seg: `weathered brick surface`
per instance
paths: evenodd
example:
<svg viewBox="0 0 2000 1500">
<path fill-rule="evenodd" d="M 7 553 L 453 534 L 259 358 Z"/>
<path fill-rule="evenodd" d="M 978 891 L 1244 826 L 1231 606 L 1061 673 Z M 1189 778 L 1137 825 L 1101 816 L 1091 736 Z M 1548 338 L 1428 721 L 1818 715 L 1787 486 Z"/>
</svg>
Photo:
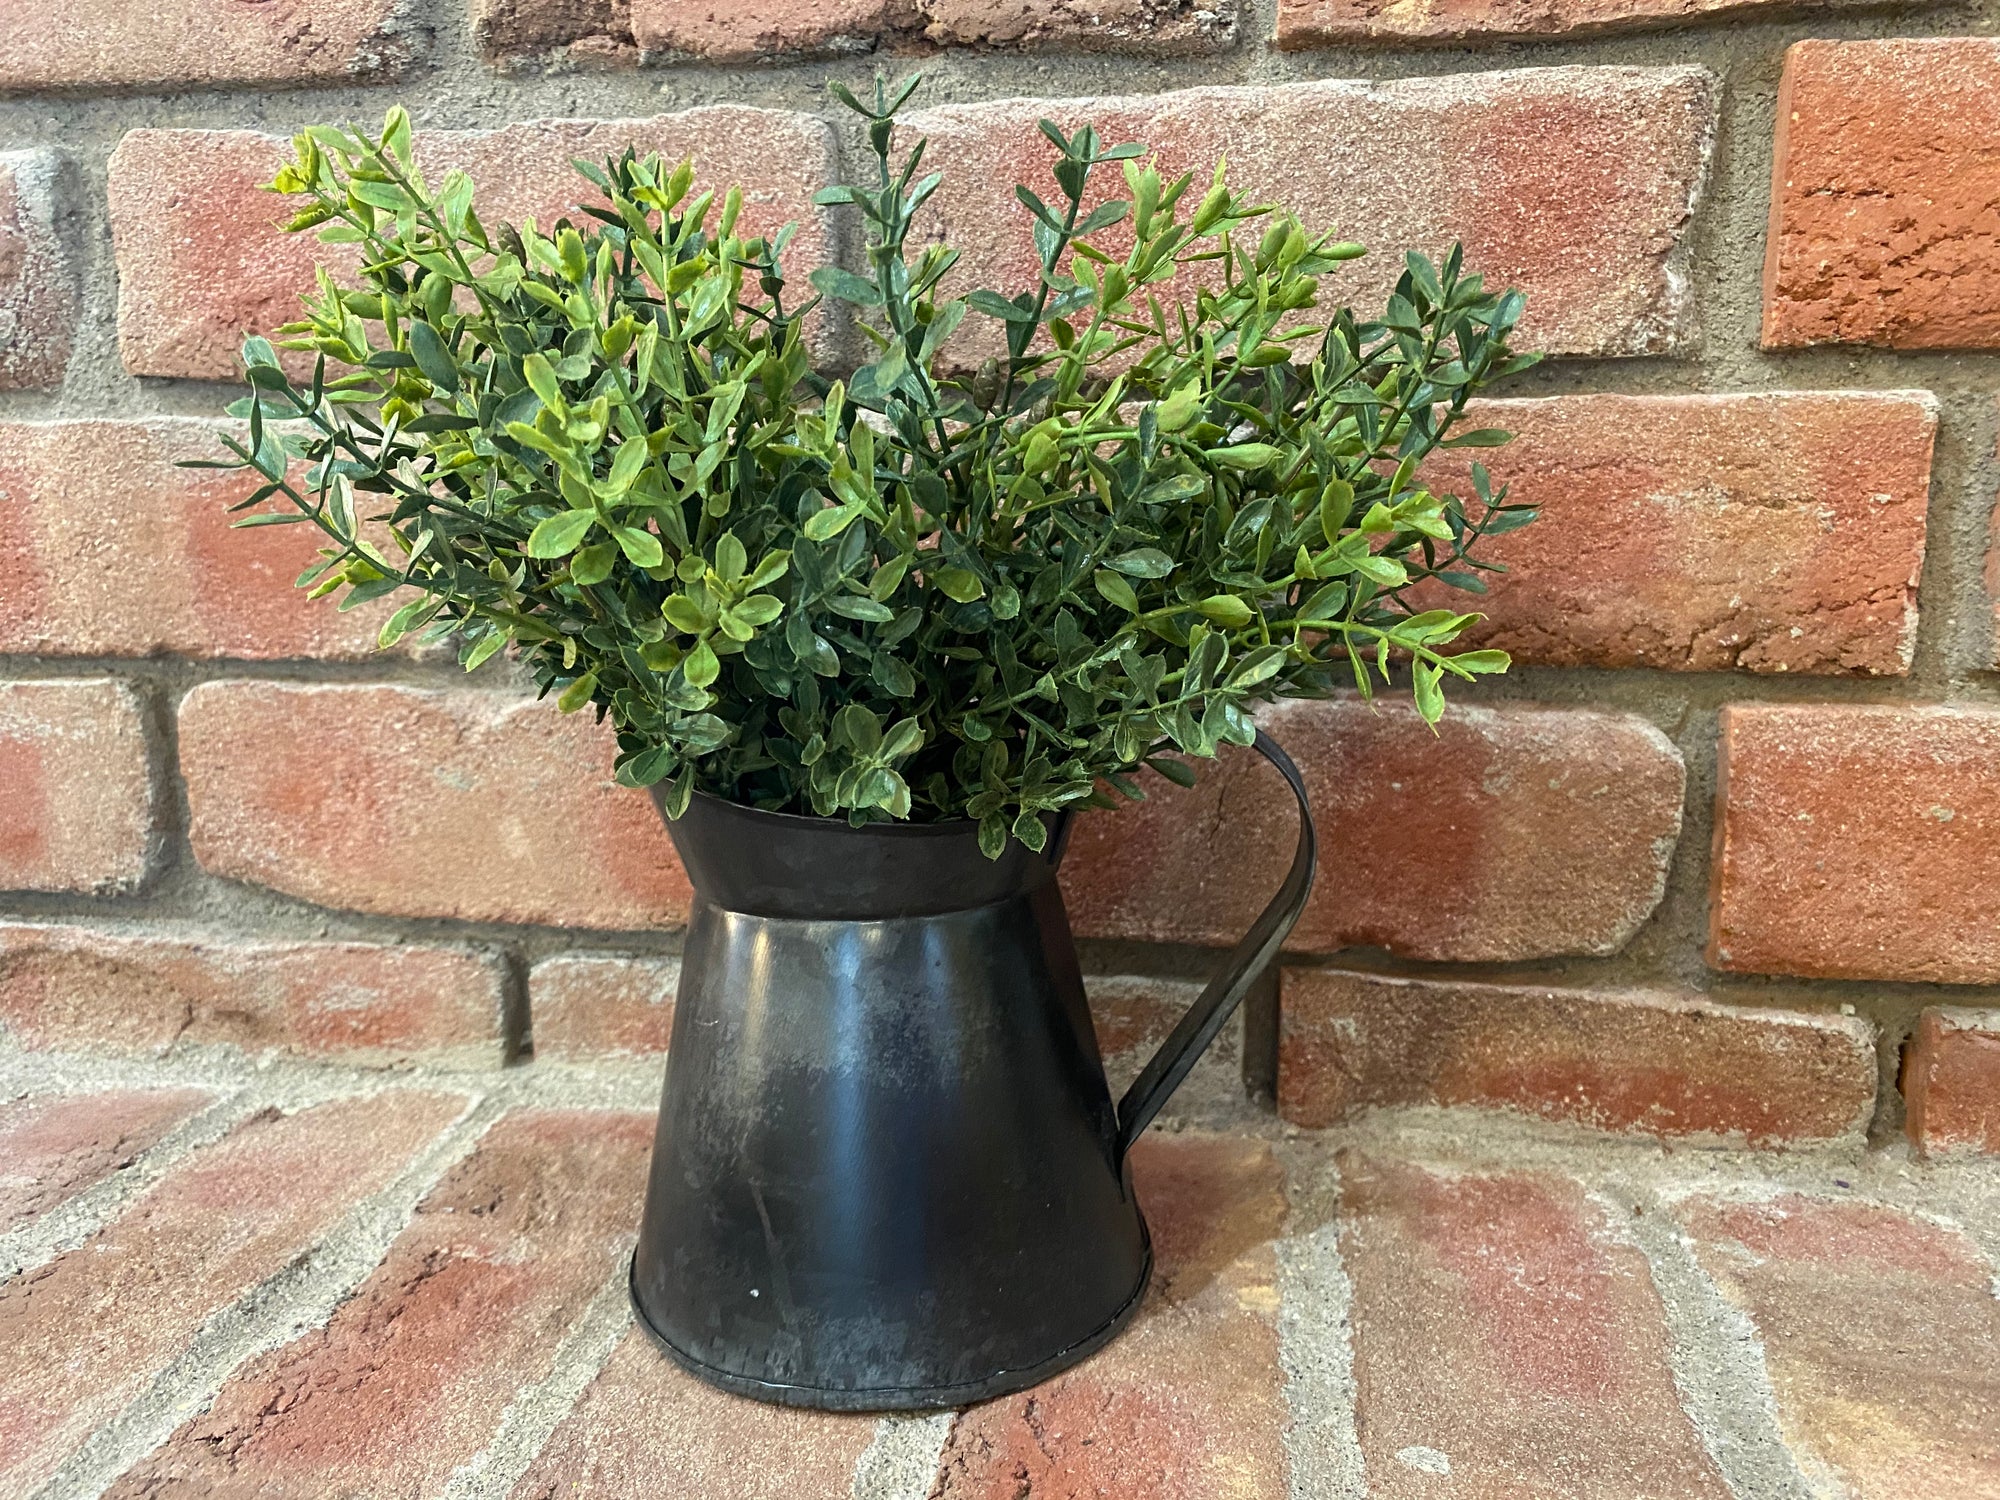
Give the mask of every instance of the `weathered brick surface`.
<svg viewBox="0 0 2000 1500">
<path fill-rule="evenodd" d="M 1817 976 L 1978 983 L 2000 979 L 2000 929 L 1993 921 L 1992 893 L 2000 887 L 2000 714 L 1950 708 L 1735 704 L 1722 713 L 1710 961 L 1721 969 Z"/>
<path fill-rule="evenodd" d="M 606 1056 L 660 1054 L 668 1050 L 681 967 L 678 959 L 578 954 L 552 957 L 535 963 L 529 978 L 529 995 L 536 1057 L 579 1062 Z"/>
<path fill-rule="evenodd" d="M 1907 1107 L 1906 1128 L 1911 1139 L 1927 1154 L 1974 1152 L 2000 1155 L 2000 1012 L 1930 1006 L 1922 1014 L 1904 1053 L 1901 1084 Z"/>
<path fill-rule="evenodd" d="M 632 929 L 680 923 L 691 894 L 665 830 L 646 795 L 612 782 L 612 733 L 585 713 L 563 716 L 551 704 L 500 692 L 236 681 L 200 684 L 181 701 L 180 742 L 195 857 L 213 874 L 263 884 L 319 904 L 386 913 Z M 311 755 L 280 749 L 309 746 Z"/>
<path fill-rule="evenodd" d="M 60 385 L 68 362 L 76 305 L 72 271 L 59 234 L 58 192 L 61 175 L 60 159 L 52 150 L 0 151 L 0 390 Z M 0 34 L 10 29 L 5 13 L 0 11 Z M 4 72 L 6 52 L 0 52 L 0 72 Z"/>
<path fill-rule="evenodd" d="M 1308 1127 L 1332 1125 L 1372 1106 L 1465 1105 L 1501 1108 L 1613 1130 L 1722 1137 L 1761 1145 L 1859 1137 L 1872 1112 L 1877 1084 L 1872 1024 L 1857 1017 L 1723 1006 L 1691 995 L 1630 991 L 1532 988 L 1288 968 L 1283 975 L 1279 1102 L 1285 1118 Z"/>
<path fill-rule="evenodd" d="M 1267 1142 L 1189 1133 L 1144 1138 L 1133 1153 L 1134 1183 L 1152 1229 L 1157 1268 L 1146 1305 L 1127 1333 L 1091 1360 L 1025 1394 L 973 1408 L 960 1416 L 944 1449 L 935 1500 L 1010 1500 L 1023 1495 L 1142 1500 L 1282 1500 L 1287 1494 L 1285 1377 L 1278 1360 L 1275 1240 L 1286 1212 L 1279 1171 Z"/>
<path fill-rule="evenodd" d="M 1023 180 L 1047 197 L 1058 192 L 1048 171 L 1053 149 L 1036 127 L 1048 115 L 1068 128 L 1092 120 L 1106 141 L 1142 140 L 1158 152 L 1163 169 L 1207 175 L 1225 152 L 1237 187 L 1259 199 L 1281 199 L 1310 225 L 1336 227 L 1371 244 L 1373 254 L 1327 280 L 1321 294 L 1374 312 L 1400 273 L 1405 248 L 1440 254 L 1463 238 L 1469 265 L 1495 286 L 1518 284 L 1529 296 L 1522 340 L 1556 352 L 1618 354 L 1674 347 L 1686 322 L 1678 272 L 1679 244 L 1702 180 L 1715 112 L 1714 79 L 1702 69 L 1562 68 L 1367 83 L 1332 81 L 1260 87 L 1201 88 L 1145 97 L 1002 101 L 942 107 L 909 116 L 907 126 L 932 140 L 925 166 L 945 171 L 929 227 L 963 250 L 956 285 L 1032 286 L 1036 275 L 1030 217 L 1008 185 Z M 978 318 L 963 355 L 975 359 L 998 345 L 997 323 Z M 1122 195 L 1122 182 L 1108 172 L 1097 194 Z"/>
<path fill-rule="evenodd" d="M 531 1111 L 504 1118 L 425 1200 L 378 1268 L 326 1325 L 250 1363 L 230 1379 L 211 1405 L 111 1488 L 110 1497 L 311 1495 L 320 1500 L 440 1493 L 456 1468 L 483 1450 L 507 1407 L 524 1389 L 547 1374 L 563 1335 L 620 1267 L 638 1219 L 652 1118 L 638 1113 Z M 653 1428 L 655 1462 L 670 1433 Z"/>
<path fill-rule="evenodd" d="M 632 38 L 630 0 L 471 0 L 471 14 L 475 38 L 487 60 L 504 64 L 523 57 L 564 54 L 605 60 L 618 59 L 635 63 L 639 57 Z"/>
<path fill-rule="evenodd" d="M 1537 524 L 1486 541 L 1477 555 L 1512 571 L 1483 575 L 1490 592 L 1478 598 L 1439 587 L 1425 593 L 1425 604 L 1485 613 L 1465 641 L 1507 649 L 1523 664 L 1851 675 L 1903 674 L 1914 647 L 1937 403 L 1928 393 L 1855 391 L 1671 396 L 1590 395 L 1475 403 L 1465 421 L 1517 433 L 1506 447 L 1440 455 L 1423 472 L 1433 488 L 1469 496 L 1472 458 L 1512 487 L 1511 500 L 1539 507 Z"/>
<path fill-rule="evenodd" d="M 1679 1405 L 1661 1304 L 1643 1259 L 1575 1181 L 1548 1174 L 1451 1171 L 1343 1152 L 1340 1249 L 1352 1284 L 1356 1425 L 1371 1494 L 1385 1500 L 1427 1500 L 1435 1495 L 1562 1496 L 1570 1500 L 1628 1500 L 1635 1496 L 1720 1500 L 1732 1494 Z"/>
<path fill-rule="evenodd" d="M 1217 50 L 1231 40 L 1236 15 L 1232 0 L 1209 6 L 1193 0 L 1118 0 L 1088 6 L 1076 0 L 841 0 L 816 6 L 801 0 L 759 0 L 753 4 L 727 4 L 712 0 L 630 0 L 631 29 L 638 43 L 650 51 L 713 62 L 742 62 L 775 57 L 831 57 L 867 51 L 893 39 L 919 39 L 940 45 L 1022 49 L 1060 47 L 1088 51 L 1129 51 L 1155 56 Z"/>
<path fill-rule="evenodd" d="M 242 337 L 293 320 L 317 258 L 345 269 L 354 262 L 308 235 L 287 236 L 279 228 L 294 210 L 262 189 L 289 149 L 282 140 L 252 131 L 142 130 L 128 132 L 110 157 L 109 196 L 118 269 L 120 346 L 127 369 L 138 374 L 223 379 L 236 373 Z M 435 180 L 451 167 L 464 168 L 479 186 L 480 214 L 493 223 L 532 216 L 545 227 L 598 192 L 570 166 L 571 158 L 598 159 L 629 145 L 696 160 L 701 182 L 745 188 L 744 229 L 768 233 L 791 221 L 799 225 L 788 260 L 799 276 L 828 257 L 827 219 L 809 200 L 833 173 L 832 136 L 825 123 L 804 115 L 726 105 L 637 120 L 539 120 L 491 131 L 425 132 L 416 139 L 420 166 Z"/>
<path fill-rule="evenodd" d="M 1790 1194 L 1753 1202 L 1697 1196 L 1678 1210 L 1705 1269 L 1757 1326 L 1784 1436 L 1792 1449 L 1856 1500 L 1903 1500 L 1916 1496 L 1966 1500 L 2000 1491 L 2000 1303 L 1993 1295 L 1991 1267 L 1966 1235 L 1938 1223 L 1868 1203 Z"/>
<path fill-rule="evenodd" d="M 277 1052 L 329 1057 L 360 1064 L 445 1063 L 497 1066 L 502 1060 L 503 967 L 497 957 L 462 948 L 331 942 L 274 942 L 51 924 L 0 924 L 0 1031 L 25 1048 L 164 1052 L 182 1044 L 235 1046 L 251 1053 Z"/>
<path fill-rule="evenodd" d="M 1853 42 L 1803 41 L 1789 48 L 1779 95 L 1770 224 L 1766 245 L 1763 339 L 1768 348 L 1845 341 L 1903 348 L 2000 347 L 2000 157 L 1991 148 L 2000 127 L 2000 41 L 1986 36 Z"/>
<path fill-rule="evenodd" d="M 873 1439 L 879 1420 L 872 1415 L 845 1415 L 754 1405 L 705 1386 L 671 1362 L 648 1336 L 636 1330 L 627 1335 L 513 1491 L 510 1500 L 566 1500 L 589 1494 L 628 1500 L 803 1500 L 850 1495 L 856 1463 Z M 671 1455 L 663 1462 L 662 1441 L 671 1443 Z"/>
<path fill-rule="evenodd" d="M 211 1094 L 196 1088 L 119 1089 L 96 1093 L 33 1096 L 0 1105 L 0 1233 L 5 1233 L 129 1166 L 173 1128 L 211 1101 Z"/>
<path fill-rule="evenodd" d="M 92 1429 L 118 1412 L 191 1342 L 204 1321 L 292 1263 L 363 1199 L 384 1187 L 464 1106 L 459 1096 L 389 1092 L 376 1098 L 347 1100 L 286 1115 L 266 1110 L 168 1174 L 110 1226 L 81 1247 L 0 1286 L 0 1491 L 29 1495 Z"/>
<path fill-rule="evenodd" d="M 1452 42 L 1471 38 L 1534 37 L 1580 37 L 1664 27 L 1687 21 L 1783 9 L 1785 0 L 1423 0 L 1411 5 L 1384 4 L 1381 0 L 1280 0 L 1275 29 L 1276 46 L 1287 49 L 1306 49 L 1370 41 Z"/>
<path fill-rule="evenodd" d="M 399 71 L 423 47 L 423 33 L 407 19 L 400 0 L 273 0 L 247 5 L 224 0 L 172 0 L 141 8 L 110 0 L 85 0 L 56 7 L 38 6 L 27 0 L 0 0 L 0 30 L 9 40 L 0 53 L 0 90 L 161 88 L 223 84 L 297 85 Z"/>
<path fill-rule="evenodd" d="M 0 888 L 48 891 L 113 891 L 135 887 L 145 875 L 152 838 L 153 798 L 142 705 L 137 693 L 123 683 L 97 679 L 0 683 Z"/>
<path fill-rule="evenodd" d="M 258 487 L 238 473 L 175 467 L 182 460 L 227 458 L 219 439 L 230 427 L 197 419 L 156 417 L 143 419 L 0 423 L 0 651 L 52 655 L 180 655 L 253 659 L 316 658 L 347 659 L 370 655 L 391 600 L 341 613 L 328 602 L 310 602 L 293 582 L 316 557 L 323 535 L 310 525 L 236 529 L 227 508 Z M 101 524 L 109 505 L 118 511 L 117 526 Z"/>
<path fill-rule="evenodd" d="M 1375 944 L 1415 958 L 1478 961 L 1617 951 L 1657 905 L 1680 823 L 1685 771 L 1678 753 L 1658 730 L 1634 717 L 1583 711 L 1452 706 L 1435 734 L 1403 702 L 1286 702 L 1264 712 L 1261 721 L 1300 765 L 1320 834 L 1320 881 L 1290 945 L 1303 952 Z M 1064 867 L 1063 890 L 1079 931 L 1087 935 L 1228 946 L 1247 930 L 1287 868 L 1296 837 L 1295 803 L 1275 772 L 1249 751 L 1234 751 L 1197 767 L 1202 780 L 1185 792 L 1149 774 L 1147 802 L 1079 818 Z"/>
</svg>

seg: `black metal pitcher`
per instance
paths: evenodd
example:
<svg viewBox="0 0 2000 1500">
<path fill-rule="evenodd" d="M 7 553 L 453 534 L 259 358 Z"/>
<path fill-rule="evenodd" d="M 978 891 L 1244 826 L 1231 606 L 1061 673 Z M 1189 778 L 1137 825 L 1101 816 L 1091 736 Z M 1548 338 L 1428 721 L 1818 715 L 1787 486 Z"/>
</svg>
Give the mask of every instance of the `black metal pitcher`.
<svg viewBox="0 0 2000 1500">
<path fill-rule="evenodd" d="M 1113 1110 L 1056 874 L 1068 825 L 1060 819 L 1041 855 L 1011 841 L 997 861 L 980 855 L 974 823 L 868 825 L 764 812 L 699 795 L 669 828 L 695 891 L 643 1222 L 630 1275 L 637 1314 L 675 1360 L 712 1385 L 767 1401 L 843 1411 L 959 1406 L 1025 1388 L 1081 1360 L 1111 1340 L 1137 1310 L 1151 1271 L 1150 1239 L 1125 1164 L 1128 1150 L 1206 1048 L 1297 921 L 1312 884 L 1316 844 L 1301 779 L 1286 754 L 1260 732 L 1256 746 L 1290 782 L 1301 808 L 1297 853 L 1279 893 Z"/>
</svg>

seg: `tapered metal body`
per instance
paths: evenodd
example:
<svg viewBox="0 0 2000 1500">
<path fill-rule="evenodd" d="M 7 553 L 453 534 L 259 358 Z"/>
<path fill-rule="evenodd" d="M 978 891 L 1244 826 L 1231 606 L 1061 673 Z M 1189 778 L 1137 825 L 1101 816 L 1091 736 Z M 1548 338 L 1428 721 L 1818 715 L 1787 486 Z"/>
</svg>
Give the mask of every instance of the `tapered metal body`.
<svg viewBox="0 0 2000 1500">
<path fill-rule="evenodd" d="M 1117 1109 L 1110 1100 L 1056 876 L 1067 826 L 1057 822 L 1044 855 L 1011 843 L 998 861 L 980 855 L 974 825 L 871 825 L 771 814 L 700 796 L 670 827 L 695 891 L 632 1292 L 641 1319 L 678 1362 L 719 1387 L 769 1400 L 832 1409 L 914 1409 L 962 1404 L 1025 1387 L 1079 1360 L 1110 1339 L 1136 1310 L 1151 1268 L 1150 1244 L 1126 1165 L 1126 1150 L 1218 1029 L 1302 908 L 1312 869 L 1310 821 L 1285 890 Z"/>
</svg>

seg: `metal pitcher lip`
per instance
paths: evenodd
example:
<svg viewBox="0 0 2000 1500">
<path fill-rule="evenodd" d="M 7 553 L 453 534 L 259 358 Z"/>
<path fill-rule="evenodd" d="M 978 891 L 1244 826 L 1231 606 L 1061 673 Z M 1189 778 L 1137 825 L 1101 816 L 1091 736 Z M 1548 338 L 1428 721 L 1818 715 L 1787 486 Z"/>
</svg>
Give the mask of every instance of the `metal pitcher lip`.
<svg viewBox="0 0 2000 1500">
<path fill-rule="evenodd" d="M 698 791 L 681 817 L 666 824 L 697 896 L 727 911 L 778 919 L 874 921 L 937 915 L 1026 896 L 1053 881 L 1066 837 L 1069 814 L 1049 818 L 1050 836 L 1041 854 L 1011 840 L 997 859 L 989 859 L 978 849 L 978 824 L 968 819 L 936 823 L 877 822 L 855 827 L 843 817 L 827 818 L 762 810 Z M 652 794 L 664 817 L 664 795 L 657 786 Z"/>
</svg>

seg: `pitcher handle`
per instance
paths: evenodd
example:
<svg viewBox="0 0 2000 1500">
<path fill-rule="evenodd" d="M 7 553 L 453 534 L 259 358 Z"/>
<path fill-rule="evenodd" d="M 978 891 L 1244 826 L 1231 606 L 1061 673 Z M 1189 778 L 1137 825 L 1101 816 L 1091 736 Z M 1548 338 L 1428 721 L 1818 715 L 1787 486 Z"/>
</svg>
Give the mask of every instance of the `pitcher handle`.
<svg viewBox="0 0 2000 1500">
<path fill-rule="evenodd" d="M 1282 774 L 1298 801 L 1300 833 L 1291 866 L 1281 887 L 1250 929 L 1126 1092 L 1117 1109 L 1119 1157 L 1120 1161 L 1181 1083 L 1231 1015 L 1254 980 L 1273 959 L 1301 915 L 1312 889 L 1316 860 L 1316 836 L 1305 787 L 1295 764 L 1277 743 L 1259 729 L 1253 747 Z"/>
</svg>

